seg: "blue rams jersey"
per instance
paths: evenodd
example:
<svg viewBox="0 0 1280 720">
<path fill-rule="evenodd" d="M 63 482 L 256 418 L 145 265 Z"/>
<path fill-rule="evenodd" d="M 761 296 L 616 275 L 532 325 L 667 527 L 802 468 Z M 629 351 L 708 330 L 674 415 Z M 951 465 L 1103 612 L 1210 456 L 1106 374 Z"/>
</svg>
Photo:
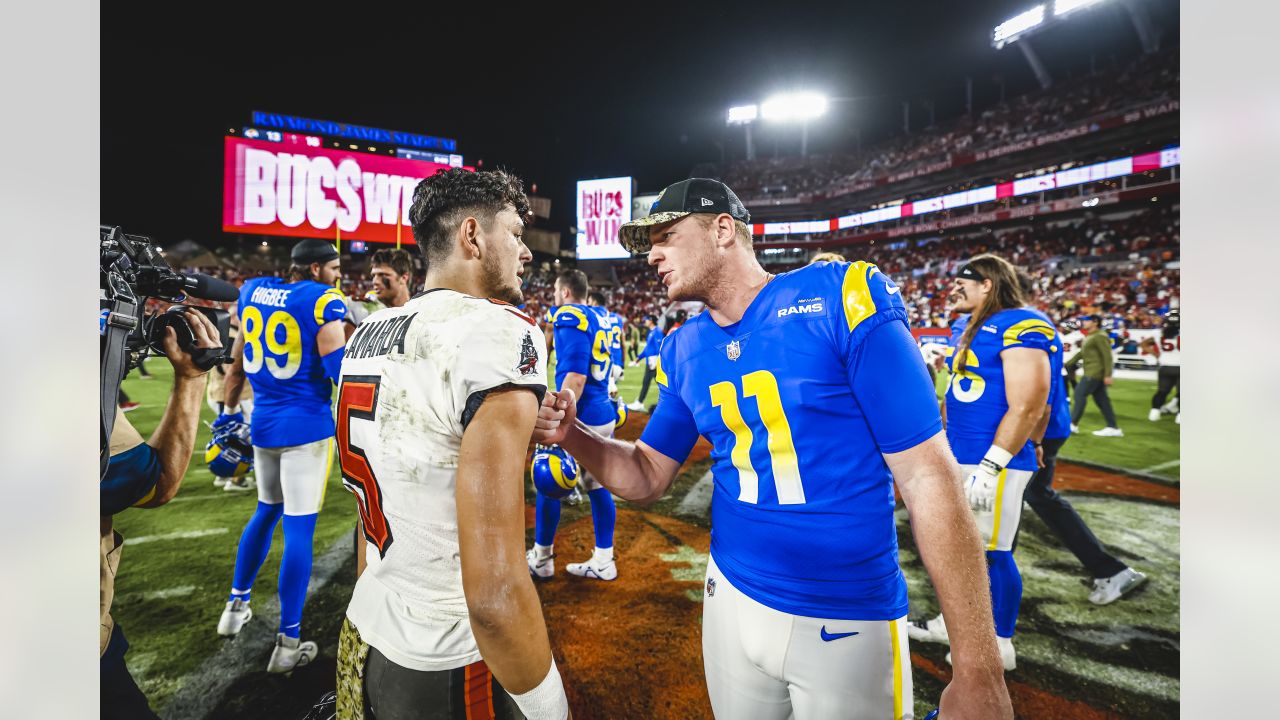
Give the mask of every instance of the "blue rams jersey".
<svg viewBox="0 0 1280 720">
<path fill-rule="evenodd" d="M 1070 412 L 1067 387 L 1063 373 L 1064 357 L 1064 344 L 1059 332 L 1048 316 L 1038 310 L 1030 309 L 1034 314 L 1052 327 L 1054 332 L 1049 355 L 1050 367 L 1050 391 L 1048 401 L 1050 408 L 1050 415 L 1044 438 L 1049 439 L 1060 439 L 1070 437 Z"/>
<path fill-rule="evenodd" d="M 253 445 L 260 447 L 285 447 L 299 445 L 333 436 L 335 428 L 331 407 L 331 381 L 327 378 L 317 349 L 316 336 L 322 325 L 346 317 L 347 307 L 338 289 L 309 280 L 291 283 L 277 276 L 251 279 L 243 285 L 238 305 L 244 341 L 244 370 L 254 392 L 254 407 L 251 437 Z"/>
<path fill-rule="evenodd" d="M 953 324 L 948 366 L 952 373 L 946 394 L 947 436 L 958 462 L 969 465 L 979 464 L 993 443 L 999 425 L 1008 410 L 1001 352 L 1008 349 L 1026 347 L 1044 350 L 1051 357 L 1059 355 L 1057 368 L 1061 369 L 1061 342 L 1052 325 L 1044 315 L 1030 308 L 1017 308 L 995 312 L 974 335 L 963 373 L 956 374 L 956 348 L 971 318 L 965 315 Z M 1037 467 L 1033 445 L 1029 439 L 1020 449 L 1006 448 L 1015 454 L 1007 466 L 1011 469 L 1035 471 Z"/>
<path fill-rule="evenodd" d="M 615 409 L 609 398 L 608 386 L 612 364 L 612 324 L 602 308 L 576 304 L 566 304 L 558 307 L 553 314 L 554 342 L 557 354 L 555 378 L 557 389 L 561 388 L 568 373 L 578 373 L 586 376 L 581 396 L 577 403 L 577 417 L 589 425 L 603 425 L 615 420 Z"/>
<path fill-rule="evenodd" d="M 720 327 L 709 312 L 697 315 L 664 339 L 655 372 L 661 398 L 641 438 L 647 445 L 682 463 L 700 434 L 710 441 L 713 479 L 711 555 L 736 588 L 765 606 L 801 616 L 886 621 L 906 614 L 906 585 L 899 567 L 892 476 L 882 455 L 904 451 L 941 432 L 941 422 L 934 391 L 909 327 L 899 288 L 872 264 L 819 263 L 775 277 L 760 291 L 737 324 Z"/>
<path fill-rule="evenodd" d="M 625 322 L 622 316 L 610 311 L 606 311 L 612 322 L 611 339 L 611 346 L 612 362 L 614 366 L 620 367 L 624 366 L 625 362 L 623 351 L 623 337 Z"/>
</svg>

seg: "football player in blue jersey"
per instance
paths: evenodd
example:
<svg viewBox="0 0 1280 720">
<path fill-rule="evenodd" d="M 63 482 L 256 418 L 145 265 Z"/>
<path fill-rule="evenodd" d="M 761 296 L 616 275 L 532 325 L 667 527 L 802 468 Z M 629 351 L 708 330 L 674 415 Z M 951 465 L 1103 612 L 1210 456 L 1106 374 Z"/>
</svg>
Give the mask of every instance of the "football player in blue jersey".
<svg viewBox="0 0 1280 720">
<path fill-rule="evenodd" d="M 603 292 L 594 290 L 588 293 L 588 305 L 596 309 L 610 324 L 611 371 L 609 383 L 609 393 L 611 398 L 617 399 L 617 383 L 622 379 L 625 364 L 622 341 L 625 325 L 624 319 L 616 313 L 607 309 L 607 300 Z"/>
<path fill-rule="evenodd" d="M 702 300 L 708 308 L 665 337 L 655 373 L 660 398 L 639 442 L 625 443 L 602 436 L 574 417 L 573 395 L 566 391 L 544 400 L 534 440 L 561 444 L 620 497 L 650 503 L 666 493 L 700 434 L 712 444 L 711 554 L 706 575 L 702 637 L 705 676 L 714 713 L 723 718 L 912 718 L 911 672 L 906 632 L 907 588 L 898 562 L 894 482 L 907 503 L 919 551 L 951 621 L 956 670 L 941 699 L 943 718 L 1013 718 L 996 645 L 978 531 L 961 489 L 962 477 L 945 439 L 935 395 L 909 329 L 899 287 L 869 263 L 818 263 L 776 277 L 762 269 L 753 251 L 749 215 L 733 191 L 718 181 L 694 178 L 665 188 L 649 216 L 621 227 L 621 242 L 634 253 L 647 253 L 671 300 Z"/>
<path fill-rule="evenodd" d="M 556 349 L 555 386 L 562 391 L 569 390 L 577 400 L 577 416 L 595 432 L 610 438 L 618 416 L 609 394 L 612 360 L 612 323 L 602 307 L 596 308 L 583 304 L 590 292 L 588 280 L 582 270 L 572 269 L 561 273 L 554 285 L 554 300 L 558 306 L 553 315 L 554 341 Z M 586 490 L 591 504 L 596 545 L 591 558 L 581 563 L 569 563 L 565 569 L 572 575 L 613 581 L 617 576 L 613 545 L 616 510 L 612 494 L 600 483 L 598 475 L 585 472 L 579 484 Z M 529 569 L 535 579 L 546 580 L 554 575 L 554 539 L 560 516 L 560 500 L 537 492 L 535 526 L 535 544 L 527 553 Z"/>
<path fill-rule="evenodd" d="M 251 434 L 258 485 L 258 505 L 240 537 L 231 591 L 217 627 L 220 636 L 234 636 L 251 617 L 250 591 L 270 548 L 274 528 L 283 515 L 284 549 L 278 584 L 281 614 L 275 647 L 267 671 L 286 673 L 313 660 L 319 650 L 314 642 L 300 641 L 302 611 L 311 571 L 313 535 L 333 457 L 334 418 L 331 408 L 331 388 L 339 373 L 345 341 L 344 320 L 348 308 L 335 285 L 340 276 L 340 260 L 335 246 L 321 239 L 303 239 L 292 248 L 289 278 L 269 277 L 251 279 L 242 286 L 239 308 L 241 331 L 232 350 L 233 362 L 227 374 L 223 413 L 213 426 L 243 421 L 238 405 L 246 377 L 256 396 Z"/>
<path fill-rule="evenodd" d="M 1070 413 L 1067 388 L 1063 372 L 1064 348 L 1062 337 L 1055 329 L 1050 356 L 1051 389 L 1045 413 L 1031 435 L 1040 464 L 1025 489 L 1024 500 L 1091 574 L 1094 584 L 1088 600 L 1099 605 L 1109 604 L 1138 588 L 1147 580 L 1146 574 L 1131 568 L 1107 551 L 1068 500 L 1056 492 L 1052 486 L 1058 453 L 1070 436 Z M 1025 298 L 1030 302 L 1035 296 L 1035 286 L 1030 276 L 1020 270 L 1018 276 Z M 1031 310 L 1036 316 L 1051 324 L 1050 318 L 1037 310 Z"/>
<path fill-rule="evenodd" d="M 645 410 L 644 400 L 649 390 L 650 384 L 655 375 L 659 352 L 664 336 L 655 316 L 651 314 L 646 314 L 643 319 L 644 325 L 648 330 L 645 344 L 632 364 L 636 365 L 643 361 L 646 365 L 639 397 L 628 406 L 629 410 L 641 411 Z"/>
<path fill-rule="evenodd" d="M 1014 266 L 1002 258 L 990 254 L 977 256 L 960 268 L 954 286 L 954 310 L 968 314 L 953 323 L 949 367 L 952 373 L 946 394 L 945 413 L 948 440 L 967 477 L 964 490 L 976 514 L 986 551 L 996 636 L 1005 670 L 1016 668 L 1016 656 L 1012 642 L 1022 591 L 1021 577 L 1013 557 L 1013 544 L 1020 520 L 1024 489 L 1037 467 L 1036 451 L 1030 437 L 1043 417 L 1050 394 L 1051 355 L 1063 352 L 1052 324 L 1037 311 L 1027 308 Z M 909 629 L 912 639 L 947 642 L 949 626 L 944 607 L 942 614 L 921 624 L 912 623 Z"/>
</svg>

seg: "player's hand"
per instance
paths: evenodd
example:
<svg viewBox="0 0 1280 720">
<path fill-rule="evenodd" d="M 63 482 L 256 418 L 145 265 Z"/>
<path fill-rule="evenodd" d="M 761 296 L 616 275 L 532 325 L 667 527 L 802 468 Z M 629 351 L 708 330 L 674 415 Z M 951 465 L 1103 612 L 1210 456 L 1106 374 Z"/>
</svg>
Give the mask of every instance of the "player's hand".
<svg viewBox="0 0 1280 720">
<path fill-rule="evenodd" d="M 180 348 L 175 330 L 171 327 L 166 327 L 162 346 L 169 361 L 174 369 L 175 377 L 191 379 L 200 377 L 208 372 L 195 365 L 190 354 Z M 211 321 L 198 311 L 188 308 L 182 315 L 190 327 L 194 338 L 193 349 L 221 348 L 220 334 Z"/>
<path fill-rule="evenodd" d="M 535 443 L 546 445 L 561 444 L 576 419 L 576 398 L 573 390 L 565 389 L 558 392 L 548 390 L 545 395 L 536 420 L 532 438 Z"/>
<path fill-rule="evenodd" d="M 1104 385 L 1107 386 L 1111 386 L 1113 382 L 1113 378 L 1109 376 L 1103 379 Z"/>
<path fill-rule="evenodd" d="M 968 477 L 965 482 L 965 496 L 973 510 L 984 511 L 992 511 L 994 502 L 999 477 L 984 465 L 979 465 Z"/>
<path fill-rule="evenodd" d="M 998 671 L 978 676 L 963 675 L 958 672 L 942 692 L 937 716 L 939 720 L 1012 720 L 1014 716 L 1011 702 L 1002 672 Z"/>
</svg>

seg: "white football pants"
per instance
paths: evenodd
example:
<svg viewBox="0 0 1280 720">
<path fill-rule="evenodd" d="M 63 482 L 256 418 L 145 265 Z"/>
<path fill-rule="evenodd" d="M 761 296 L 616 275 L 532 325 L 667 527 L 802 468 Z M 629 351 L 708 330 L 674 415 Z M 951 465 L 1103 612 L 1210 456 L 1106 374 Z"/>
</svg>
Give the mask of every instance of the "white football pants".
<svg viewBox="0 0 1280 720">
<path fill-rule="evenodd" d="M 257 479 L 258 498 L 261 502 L 273 504 L 284 503 L 284 514 L 294 516 L 316 514 L 322 507 L 325 491 L 333 460 L 333 438 L 327 438 L 307 444 L 280 448 L 254 447 L 255 472 Z"/>
<path fill-rule="evenodd" d="M 909 720 L 914 718 L 910 658 L 904 617 L 889 621 L 855 621 L 797 616 L 766 607 L 742 594 L 721 574 L 713 560 L 709 560 L 704 588 L 703 639 L 704 670 L 714 716 L 726 720 L 813 720 L 842 719 Z"/>
<path fill-rule="evenodd" d="M 973 511 L 982 539 L 984 550 L 1012 551 L 1021 517 L 1024 491 L 1033 475 L 1033 471 L 1009 469 L 1005 468 L 998 477 L 995 500 L 991 511 Z M 979 465 L 961 465 L 962 477 L 966 478 L 977 469 Z"/>
</svg>

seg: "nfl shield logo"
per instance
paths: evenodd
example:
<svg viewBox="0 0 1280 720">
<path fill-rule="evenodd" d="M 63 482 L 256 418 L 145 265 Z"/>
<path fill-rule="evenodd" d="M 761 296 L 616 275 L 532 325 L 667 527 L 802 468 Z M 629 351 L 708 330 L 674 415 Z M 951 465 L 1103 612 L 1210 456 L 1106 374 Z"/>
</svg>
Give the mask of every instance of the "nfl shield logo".
<svg viewBox="0 0 1280 720">
<path fill-rule="evenodd" d="M 736 340 L 729 343 L 726 349 L 728 360 L 735 361 L 741 356 L 741 348 L 740 343 Z"/>
<path fill-rule="evenodd" d="M 706 584 L 706 592 L 708 597 L 714 596 L 716 584 L 714 578 L 708 578 Z"/>
</svg>

